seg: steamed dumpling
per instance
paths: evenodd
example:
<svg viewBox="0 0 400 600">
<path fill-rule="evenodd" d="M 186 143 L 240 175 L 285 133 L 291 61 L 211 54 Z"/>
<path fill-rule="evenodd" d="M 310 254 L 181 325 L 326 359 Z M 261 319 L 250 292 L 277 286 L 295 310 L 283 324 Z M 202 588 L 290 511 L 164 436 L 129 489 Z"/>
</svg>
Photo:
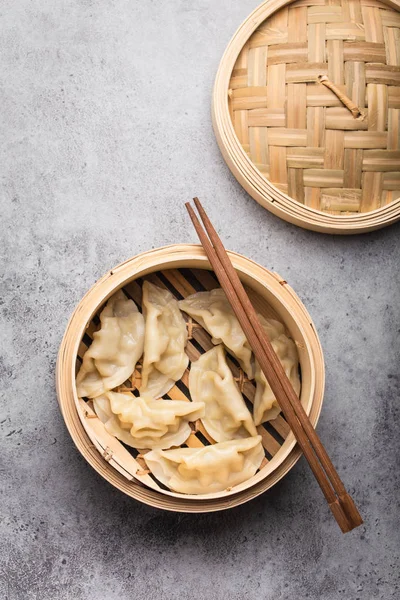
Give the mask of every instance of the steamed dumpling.
<svg viewBox="0 0 400 600">
<path fill-rule="evenodd" d="M 183 444 L 191 433 L 189 422 L 195 421 L 204 415 L 204 403 L 173 400 L 150 400 L 124 393 L 109 392 L 104 395 L 94 399 L 93 403 L 96 414 L 105 425 L 107 431 L 128 445 L 140 449 L 164 449 Z"/>
<path fill-rule="evenodd" d="M 200 356 L 198 360 L 192 363 L 189 378 L 189 390 L 193 401 L 201 401 L 205 403 L 205 414 L 202 421 L 206 430 L 217 442 L 258 435 L 252 418 L 226 361 L 225 352 L 222 345 L 218 345 Z"/>
<path fill-rule="evenodd" d="M 143 351 L 144 339 L 144 319 L 132 299 L 127 299 L 121 289 L 110 298 L 100 315 L 101 329 L 94 333 L 92 343 L 83 356 L 83 361 L 76 379 L 76 383 L 78 396 L 93 398 L 125 382 L 132 374 Z"/>
<path fill-rule="evenodd" d="M 185 352 L 185 348 L 187 341 L 187 331 L 185 322 L 178 306 L 178 302 L 168 290 L 159 288 L 146 280 L 143 285 L 143 310 L 145 318 L 145 336 L 142 375 L 141 395 L 153 398 L 159 398 L 168 392 L 171 388 L 182 376 L 188 365 L 188 358 Z"/>
<path fill-rule="evenodd" d="M 244 482 L 256 473 L 264 457 L 264 450 L 261 443 L 261 435 L 244 439 L 232 440 L 200 448 L 179 448 L 165 451 L 161 450 L 153 450 L 144 456 L 145 462 L 155 477 L 162 483 L 174 491 L 186 494 L 204 494 L 220 492 Z"/>
<path fill-rule="evenodd" d="M 222 288 L 217 288 L 210 291 L 200 292 L 191 295 L 179 302 L 179 307 L 199 323 L 212 337 L 212 343 L 216 345 L 223 343 L 230 352 L 236 357 L 244 371 L 250 379 L 254 377 L 252 362 L 252 350 L 232 308 Z"/>
<path fill-rule="evenodd" d="M 285 333 L 285 326 L 276 320 L 269 319 L 265 319 L 262 315 L 258 315 L 262 326 L 268 337 L 297 395 L 299 395 L 300 389 L 300 381 L 298 368 L 299 362 L 297 349 L 293 341 Z M 254 421 L 256 425 L 276 418 L 281 410 L 268 382 L 257 361 L 256 362 L 255 376 L 256 386 L 256 390 L 253 411 Z"/>
</svg>

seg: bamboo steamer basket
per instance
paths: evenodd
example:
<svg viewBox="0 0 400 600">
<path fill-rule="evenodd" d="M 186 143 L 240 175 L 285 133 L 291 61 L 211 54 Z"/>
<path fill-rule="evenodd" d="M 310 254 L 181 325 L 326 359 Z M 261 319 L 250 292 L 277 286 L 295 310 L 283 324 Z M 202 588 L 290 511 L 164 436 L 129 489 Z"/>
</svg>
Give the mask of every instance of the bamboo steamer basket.
<svg viewBox="0 0 400 600">
<path fill-rule="evenodd" d="M 112 269 L 89 290 L 75 310 L 68 324 L 59 351 L 56 373 L 57 394 L 63 418 L 77 448 L 98 473 L 118 489 L 130 496 L 149 505 L 167 510 L 185 512 L 209 512 L 228 508 L 250 500 L 271 487 L 291 469 L 301 454 L 290 429 L 282 415 L 258 428 L 265 451 L 265 458 L 259 471 L 249 480 L 222 493 L 189 496 L 173 492 L 160 485 L 155 478 L 144 471 L 145 464 L 138 450 L 126 448 L 115 438 L 108 434 L 88 403 L 77 397 L 75 382 L 76 373 L 83 355 L 91 340 L 93 333 L 98 327 L 98 315 L 108 298 L 121 288 L 140 306 L 142 281 L 147 279 L 162 287 L 166 287 L 179 299 L 199 290 L 211 289 L 219 286 L 201 246 L 183 244 L 164 247 L 141 254 Z M 313 425 L 317 423 L 322 404 L 324 385 L 324 366 L 321 346 L 314 326 L 304 306 L 291 288 L 283 278 L 239 254 L 229 252 L 230 257 L 244 284 L 257 310 L 267 317 L 274 317 L 283 322 L 298 348 L 302 381 L 301 400 Z M 212 346 L 210 338 L 203 329 L 189 322 L 189 339 L 186 351 L 192 361 Z M 251 402 L 254 395 L 253 383 L 248 381 L 235 363 L 228 358 L 232 370 L 247 401 Z M 171 399 L 189 399 L 187 372 L 168 394 Z M 208 443 L 206 430 L 199 423 L 199 431 L 193 431 L 186 443 L 189 447 L 199 447 Z M 137 368 L 128 384 L 132 387 L 141 377 Z"/>
<path fill-rule="evenodd" d="M 320 232 L 341 234 L 362 233 L 381 228 L 400 219 L 400 1 L 382 2 L 375 0 L 268 0 L 259 6 L 236 31 L 223 56 L 217 73 L 213 94 L 212 112 L 214 129 L 220 149 L 232 173 L 251 196 L 264 207 L 285 220 L 305 228 Z M 327 75 L 331 82 L 360 108 L 364 118 L 355 119 L 334 93 L 317 80 L 319 75 Z"/>
</svg>

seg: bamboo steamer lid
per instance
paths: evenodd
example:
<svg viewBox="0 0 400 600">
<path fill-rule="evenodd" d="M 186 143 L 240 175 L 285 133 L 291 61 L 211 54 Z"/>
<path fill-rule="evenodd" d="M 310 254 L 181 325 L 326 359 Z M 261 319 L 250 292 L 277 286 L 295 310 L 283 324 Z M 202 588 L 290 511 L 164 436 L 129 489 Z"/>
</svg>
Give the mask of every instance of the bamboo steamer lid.
<svg viewBox="0 0 400 600">
<path fill-rule="evenodd" d="M 187 295 L 197 289 L 211 289 L 219 284 L 209 270 L 210 266 L 201 246 L 184 244 L 165 247 L 136 256 L 110 271 L 89 290 L 72 315 L 63 338 L 58 356 L 56 378 L 59 404 L 67 427 L 78 449 L 98 473 L 118 489 L 138 500 L 155 507 L 182 512 L 205 512 L 225 509 L 247 501 L 268 489 L 287 473 L 301 455 L 293 435 L 282 415 L 272 422 L 259 427 L 266 457 L 258 473 L 246 482 L 222 493 L 197 496 L 190 496 L 174 493 L 160 486 L 156 480 L 143 471 L 144 463 L 136 450 L 129 451 L 117 440 L 108 434 L 88 403 L 77 397 L 75 379 L 80 360 L 89 344 L 94 331 L 98 326 L 98 313 L 111 295 L 121 288 L 140 305 L 142 285 L 144 278 L 166 287 L 178 298 Z M 315 328 L 304 306 L 290 287 L 282 278 L 241 255 L 229 253 L 232 261 L 248 289 L 256 309 L 267 317 L 276 317 L 285 324 L 298 349 L 302 380 L 301 400 L 313 424 L 317 423 L 323 401 L 324 371 L 322 351 Z M 202 329 L 193 329 L 194 340 L 189 340 L 187 350 L 191 358 L 205 350 L 210 342 Z M 168 395 L 172 398 L 188 400 L 187 372 Z M 206 443 L 206 431 L 201 429 L 192 433 L 186 444 L 198 447 Z M 243 381 L 242 388 L 245 397 L 252 401 L 252 382 Z M 141 377 L 136 371 L 131 378 Z M 231 364 L 234 375 L 236 366 Z"/>
<path fill-rule="evenodd" d="M 283 219 L 308 229 L 329 233 L 362 233 L 383 227 L 400 219 L 400 25 L 399 0 L 380 2 L 376 0 L 298 0 L 289 4 L 286 0 L 269 0 L 259 6 L 237 30 L 223 56 L 216 78 L 213 96 L 213 124 L 219 146 L 230 169 L 249 194 L 263 206 Z M 337 90 L 360 109 L 361 116 L 356 119 L 332 90 L 319 81 L 320 76 L 327 77 Z"/>
</svg>

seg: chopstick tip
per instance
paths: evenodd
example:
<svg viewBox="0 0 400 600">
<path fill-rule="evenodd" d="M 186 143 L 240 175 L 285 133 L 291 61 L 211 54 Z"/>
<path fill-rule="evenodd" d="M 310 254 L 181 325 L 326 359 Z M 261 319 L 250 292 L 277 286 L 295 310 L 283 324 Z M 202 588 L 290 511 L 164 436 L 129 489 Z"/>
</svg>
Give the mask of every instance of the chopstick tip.
<svg viewBox="0 0 400 600">
<path fill-rule="evenodd" d="M 199 211 L 200 212 L 203 208 L 200 201 L 198 197 L 194 197 L 193 200 L 195 204 L 196 207 Z"/>
<path fill-rule="evenodd" d="M 197 222 L 197 217 L 195 212 L 193 208 L 190 203 L 191 202 L 186 202 L 185 205 L 186 208 L 193 223 L 195 224 L 196 220 Z"/>
</svg>

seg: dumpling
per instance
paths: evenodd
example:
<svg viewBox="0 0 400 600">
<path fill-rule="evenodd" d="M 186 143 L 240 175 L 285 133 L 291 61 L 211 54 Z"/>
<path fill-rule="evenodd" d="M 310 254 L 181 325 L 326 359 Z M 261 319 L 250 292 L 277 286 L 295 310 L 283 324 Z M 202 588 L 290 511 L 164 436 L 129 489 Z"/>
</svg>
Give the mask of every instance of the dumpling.
<svg viewBox="0 0 400 600">
<path fill-rule="evenodd" d="M 212 343 L 216 345 L 223 343 L 230 352 L 236 357 L 244 371 L 251 380 L 254 376 L 254 371 L 252 363 L 252 350 L 232 308 L 222 288 L 217 288 L 210 291 L 198 292 L 184 299 L 179 302 L 179 307 L 199 323 L 212 337 Z"/>
<path fill-rule="evenodd" d="M 189 378 L 189 390 L 193 401 L 203 401 L 205 405 L 205 414 L 202 420 L 206 431 L 218 442 L 258 435 L 252 418 L 226 361 L 225 352 L 222 345 L 218 345 L 205 353 L 196 361 L 192 363 Z"/>
<path fill-rule="evenodd" d="M 262 326 L 268 337 L 275 351 L 278 356 L 287 376 L 291 382 L 296 394 L 299 395 L 300 389 L 300 381 L 298 368 L 299 362 L 297 349 L 294 342 L 285 333 L 285 328 L 283 324 L 275 320 L 269 319 L 265 319 L 262 315 L 258 315 Z M 268 382 L 257 361 L 256 362 L 255 374 L 256 388 L 253 411 L 254 421 L 256 425 L 276 418 L 281 410 Z"/>
<path fill-rule="evenodd" d="M 242 483 L 254 475 L 259 468 L 264 457 L 264 451 L 261 441 L 261 436 L 258 436 L 223 442 L 200 448 L 179 448 L 165 451 L 161 450 L 154 450 L 148 453 L 144 457 L 145 462 L 155 477 L 162 483 L 174 491 L 186 494 L 205 494 L 219 492 Z"/>
<path fill-rule="evenodd" d="M 169 291 L 145 281 L 143 285 L 143 310 L 145 318 L 145 332 L 144 353 L 142 373 L 142 382 L 140 392 L 143 397 L 159 398 L 169 391 L 176 381 L 180 379 L 187 368 L 189 360 L 185 352 L 185 346 L 187 342 L 187 331 L 185 321 L 179 309 L 178 302 Z"/>
<path fill-rule="evenodd" d="M 104 395 L 94 399 L 93 403 L 96 414 L 105 425 L 107 431 L 128 445 L 136 448 L 163 449 L 170 448 L 184 443 L 192 432 L 188 422 L 195 421 L 204 415 L 204 402 L 191 402 L 176 400 L 150 400 L 124 393 L 109 392 Z"/>
<path fill-rule="evenodd" d="M 77 392 L 79 397 L 86 397 L 93 398 L 125 382 L 132 374 L 138 360 L 143 353 L 144 339 L 144 319 L 132 299 L 127 299 L 121 289 L 110 298 L 100 315 L 101 329 L 94 333 L 92 343 L 83 356 L 83 361 L 76 379 Z"/>
</svg>

